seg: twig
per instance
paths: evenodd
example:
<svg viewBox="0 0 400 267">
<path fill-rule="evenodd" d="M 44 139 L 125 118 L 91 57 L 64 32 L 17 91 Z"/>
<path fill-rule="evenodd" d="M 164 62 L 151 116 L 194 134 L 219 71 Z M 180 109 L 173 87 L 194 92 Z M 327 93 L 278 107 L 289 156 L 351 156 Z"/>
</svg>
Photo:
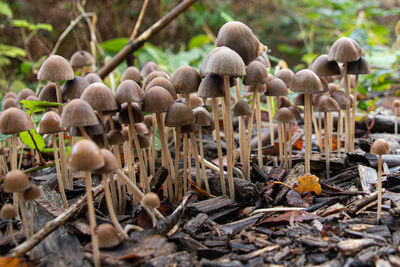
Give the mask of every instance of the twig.
<svg viewBox="0 0 400 267">
<path fill-rule="evenodd" d="M 306 210 L 304 209 L 306 208 L 294 207 L 277 207 L 275 208 L 270 208 L 258 209 L 251 212 L 250 215 L 254 215 L 259 213 L 276 212 L 296 211 Z"/>
<path fill-rule="evenodd" d="M 29 129 L 28 132 L 31 138 L 37 152 L 39 156 L 40 160 L 42 164 L 46 164 L 46 162 L 43 158 L 41 153 L 37 146 L 36 142 L 31 132 L 30 131 Z"/>
<path fill-rule="evenodd" d="M 135 25 L 134 29 L 130 38 L 130 40 L 134 40 L 136 36 L 142 22 L 144 14 L 146 10 L 149 0 L 144 0 L 143 6 L 142 7 L 137 21 Z"/>
</svg>

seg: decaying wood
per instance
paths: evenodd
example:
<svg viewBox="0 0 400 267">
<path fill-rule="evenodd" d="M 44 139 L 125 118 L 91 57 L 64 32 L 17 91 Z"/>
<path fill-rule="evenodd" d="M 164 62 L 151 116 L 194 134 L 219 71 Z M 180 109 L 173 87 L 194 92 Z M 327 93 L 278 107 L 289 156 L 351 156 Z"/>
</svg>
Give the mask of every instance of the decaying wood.
<svg viewBox="0 0 400 267">
<path fill-rule="evenodd" d="M 377 183 L 378 179 L 377 171 L 373 168 L 361 165 L 358 166 L 359 174 L 359 179 L 361 187 L 364 192 L 370 194 L 373 190 L 374 192 L 374 185 Z"/>
<path fill-rule="evenodd" d="M 158 170 L 156 172 L 153 177 L 150 181 L 150 190 L 153 192 L 158 192 L 158 191 L 161 187 L 165 181 L 169 173 L 167 168 L 163 166 L 160 166 Z"/>
<path fill-rule="evenodd" d="M 376 200 L 378 196 L 378 192 L 377 191 L 356 201 L 352 203 L 346 207 L 346 211 L 351 214 L 355 214 L 360 208 L 366 205 L 371 202 Z"/>
<path fill-rule="evenodd" d="M 283 182 L 289 186 L 293 186 L 296 181 L 300 176 L 304 175 L 304 171 L 305 171 L 303 163 L 298 163 L 291 169 L 289 171 L 288 175 L 284 178 Z M 273 206 L 280 205 L 288 191 L 290 190 L 288 187 L 282 186 L 282 188 L 276 196 L 273 203 L 275 205 Z"/>
<path fill-rule="evenodd" d="M 375 244 L 375 240 L 371 239 L 348 239 L 350 240 L 345 240 L 338 243 L 337 246 L 340 251 L 344 254 L 347 255 L 351 255 L 359 251 L 364 248 Z"/>
</svg>

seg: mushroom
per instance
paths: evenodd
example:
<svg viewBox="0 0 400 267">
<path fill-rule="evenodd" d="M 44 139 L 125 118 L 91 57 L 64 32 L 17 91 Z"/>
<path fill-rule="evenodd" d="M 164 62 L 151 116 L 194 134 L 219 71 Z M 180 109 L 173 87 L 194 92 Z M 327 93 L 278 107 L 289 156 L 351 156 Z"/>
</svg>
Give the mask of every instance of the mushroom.
<svg viewBox="0 0 400 267">
<path fill-rule="evenodd" d="M 39 97 L 38 97 L 40 101 L 54 102 L 57 103 L 57 91 L 56 84 L 52 82 L 45 85 L 39 94 Z"/>
<path fill-rule="evenodd" d="M 203 107 L 204 105 L 204 103 L 201 97 L 200 97 L 196 94 L 195 93 L 191 93 L 190 96 L 190 106 L 193 110 L 194 109 L 198 107 Z"/>
<path fill-rule="evenodd" d="M 331 90 L 330 89 L 330 94 L 333 99 L 337 102 L 340 108 L 338 111 L 338 115 L 337 132 L 337 154 L 340 155 L 341 145 L 341 136 L 343 127 L 343 123 L 342 114 L 341 110 L 345 110 L 347 105 L 351 102 L 350 98 L 343 92 L 339 90 L 335 89 Z"/>
<path fill-rule="evenodd" d="M 285 160 L 285 168 L 292 168 L 289 165 L 287 149 L 288 147 L 287 142 L 288 138 L 287 137 L 287 131 L 286 124 L 290 124 L 294 122 L 295 122 L 296 119 L 294 114 L 293 113 L 289 108 L 285 107 L 281 107 L 276 111 L 273 121 L 279 124 L 282 124 L 283 132 L 283 139 L 278 140 L 283 143 L 284 156 Z M 292 136 L 291 130 L 289 128 L 289 146 L 291 146 L 291 142 Z M 290 163 L 292 158 L 291 150 L 289 152 Z"/>
<path fill-rule="evenodd" d="M 146 210 L 149 214 L 152 219 L 153 225 L 154 228 L 157 224 L 157 220 L 155 215 L 154 210 L 160 207 L 160 200 L 157 194 L 156 194 L 152 192 L 147 192 L 143 197 L 141 201 L 141 204 Z"/>
<path fill-rule="evenodd" d="M 62 98 L 63 102 L 67 102 L 74 99 L 79 99 L 81 96 L 84 90 L 89 86 L 89 82 L 84 78 L 79 76 L 75 76 L 73 79 L 65 82 L 62 87 Z"/>
<path fill-rule="evenodd" d="M 227 151 L 227 160 L 228 182 L 230 194 L 231 199 L 235 199 L 235 195 L 233 179 L 233 154 L 232 156 L 233 148 L 233 140 L 232 136 L 233 132 L 230 103 L 230 90 L 229 77 L 236 77 L 243 76 L 246 74 L 245 65 L 242 59 L 238 53 L 227 47 L 220 49 L 211 55 L 208 60 L 206 65 L 204 67 L 204 74 L 216 74 L 224 77 L 224 89 L 225 119 L 225 132 Z"/>
<path fill-rule="evenodd" d="M 378 156 L 378 202 L 377 217 L 377 221 L 379 224 L 381 217 L 382 197 L 382 156 L 383 154 L 387 154 L 391 151 L 390 150 L 388 143 L 383 139 L 376 139 L 371 146 L 370 151 L 373 154 L 377 154 Z"/>
<path fill-rule="evenodd" d="M 143 64 L 140 69 L 140 74 L 143 78 L 144 77 L 148 76 L 151 72 L 156 71 L 159 69 L 157 64 L 154 62 L 150 61 Z"/>
<path fill-rule="evenodd" d="M 224 97 L 224 80 L 221 76 L 214 74 L 207 74 L 201 82 L 199 86 L 198 95 L 204 98 L 211 98 L 212 106 L 212 112 L 216 130 L 215 131 L 215 138 L 217 142 L 218 161 L 220 177 L 221 189 L 223 197 L 226 195 L 226 190 L 224 173 L 223 164 L 223 157 L 221 143 L 219 123 L 218 112 L 218 97 Z M 202 67 L 205 64 L 204 61 Z M 214 52 L 217 48 L 213 50 Z"/>
<path fill-rule="evenodd" d="M 121 243 L 121 241 L 116 230 L 113 225 L 112 225 L 108 223 L 102 223 L 97 227 L 95 231 L 98 238 L 98 242 L 100 250 L 101 249 L 108 249 L 113 248 L 117 246 Z"/>
<path fill-rule="evenodd" d="M 161 76 L 159 76 L 152 79 L 151 82 L 149 82 L 145 88 L 145 92 L 146 91 L 152 87 L 154 86 L 158 86 L 162 87 L 168 91 L 172 96 L 174 100 L 177 100 L 177 95 L 174 86 L 169 79 L 166 78 Z"/>
<path fill-rule="evenodd" d="M 345 37 L 341 37 L 333 43 L 329 51 L 328 60 L 332 61 L 333 60 L 344 63 L 344 70 L 343 75 L 345 86 L 345 90 L 346 94 L 350 97 L 350 84 L 349 80 L 348 71 L 349 62 L 356 61 L 360 59 L 362 52 L 361 48 L 357 42 L 349 38 Z M 345 147 L 346 151 L 350 151 L 351 133 L 350 126 L 351 128 L 350 122 L 351 124 L 350 115 L 350 103 L 346 108 L 346 115 L 345 132 L 346 136 L 345 140 Z"/>
<path fill-rule="evenodd" d="M 150 73 L 146 78 L 142 87 L 145 93 L 147 90 L 148 89 L 150 89 L 150 87 L 148 88 L 148 86 L 152 81 L 153 80 L 159 77 L 162 77 L 168 80 L 170 80 L 170 78 L 166 73 L 157 70 Z"/>
<path fill-rule="evenodd" d="M 5 232 L 11 234 L 11 237 L 16 247 L 18 244 L 18 242 L 16 240 L 14 235 L 12 235 L 13 233 L 13 225 L 12 218 L 13 220 L 16 216 L 17 218 L 17 210 L 14 205 L 10 204 L 11 203 L 8 203 L 4 204 L 0 211 L 0 218 L 3 220 L 7 220 L 8 222 L 8 230 Z"/>
<path fill-rule="evenodd" d="M 311 134 L 312 129 L 311 118 L 312 103 L 311 94 L 317 93 L 321 93 L 323 91 L 323 87 L 319 78 L 312 70 L 304 69 L 297 72 L 293 77 L 291 83 L 290 89 L 295 92 L 304 93 L 304 115 L 305 137 L 305 172 L 306 174 L 310 173 L 310 166 L 311 148 L 312 144 L 311 139 L 312 135 Z"/>
<path fill-rule="evenodd" d="M 23 89 L 17 94 L 16 99 L 18 103 L 22 100 L 27 99 L 29 96 L 34 95 L 35 95 L 35 92 L 28 88 L 25 88 Z"/>
<path fill-rule="evenodd" d="M 282 68 L 284 69 L 281 69 L 275 73 L 274 77 L 277 78 L 281 79 L 286 85 L 289 89 L 290 86 L 291 80 L 293 78 L 294 74 L 295 73 L 291 70 L 287 68 Z"/>
<path fill-rule="evenodd" d="M 24 230 L 26 239 L 30 238 L 29 232 L 29 228 L 26 216 L 25 207 L 24 205 L 22 193 L 30 187 L 29 179 L 23 171 L 17 169 L 13 169 L 5 176 L 3 184 L 3 188 L 5 192 L 10 193 L 14 193 L 14 201 L 17 202 L 19 207 Z"/>
<path fill-rule="evenodd" d="M 144 122 L 147 126 L 147 127 L 151 128 L 151 149 L 149 148 L 150 162 L 150 174 L 153 175 L 154 175 L 155 171 L 155 160 L 156 156 L 155 145 L 156 132 L 155 131 L 156 126 L 155 118 L 151 115 L 145 115 L 144 118 Z"/>
<path fill-rule="evenodd" d="M 58 184 L 60 193 L 63 203 L 65 209 L 69 208 L 64 188 L 64 183 L 68 183 L 70 181 L 66 180 L 64 182 L 60 167 L 57 144 L 55 133 L 62 132 L 63 128 L 60 126 L 61 120 L 59 116 L 56 112 L 50 111 L 44 114 L 40 121 L 39 128 L 39 134 L 51 134 L 52 140 L 54 159 L 56 167 Z M 68 179 L 68 176 L 63 178 Z"/>
<path fill-rule="evenodd" d="M 84 76 L 85 72 L 89 72 L 92 70 L 95 63 L 95 59 L 94 58 L 90 53 L 86 51 L 80 50 L 81 51 L 77 51 L 70 57 L 71 66 L 74 70 L 80 72 L 81 76 Z"/>
<path fill-rule="evenodd" d="M 104 166 L 105 162 L 103 155 L 101 152 L 99 147 L 92 141 L 83 139 L 75 144 L 71 149 L 68 161 L 68 165 L 72 170 L 77 171 L 83 171 L 85 175 L 85 182 L 87 202 L 91 232 L 92 242 L 93 255 L 94 261 L 95 266 L 100 266 L 100 260 L 99 251 L 98 240 L 96 232 L 96 223 L 94 206 L 92 192 L 92 185 L 91 172 L 100 168 Z"/>
<path fill-rule="evenodd" d="M 41 193 L 39 188 L 34 184 L 31 184 L 29 188 L 22 193 L 23 200 L 29 202 L 30 208 L 30 220 L 28 225 L 30 229 L 30 236 L 32 236 L 34 231 L 34 225 L 33 221 L 34 213 L 34 209 L 33 200 L 39 198 Z"/>
<path fill-rule="evenodd" d="M 87 73 L 84 77 L 84 78 L 89 84 L 98 83 L 103 83 L 103 82 L 100 76 L 95 73 Z"/>
<path fill-rule="evenodd" d="M 2 104 L 2 109 L 3 111 L 7 109 L 12 107 L 19 108 L 19 105 L 16 99 L 11 97 L 7 97 L 9 98 L 3 99 Z"/>
<path fill-rule="evenodd" d="M 393 101 L 393 107 L 395 115 L 395 119 L 394 130 L 395 135 L 399 134 L 398 133 L 398 118 L 400 106 L 400 100 L 397 100 Z"/>
<path fill-rule="evenodd" d="M 120 82 L 122 83 L 123 81 L 127 80 L 131 80 L 141 85 L 142 80 L 142 76 L 140 75 L 140 71 L 135 67 L 133 66 L 129 66 L 131 67 L 126 68 L 124 72 L 122 74 Z"/>
</svg>

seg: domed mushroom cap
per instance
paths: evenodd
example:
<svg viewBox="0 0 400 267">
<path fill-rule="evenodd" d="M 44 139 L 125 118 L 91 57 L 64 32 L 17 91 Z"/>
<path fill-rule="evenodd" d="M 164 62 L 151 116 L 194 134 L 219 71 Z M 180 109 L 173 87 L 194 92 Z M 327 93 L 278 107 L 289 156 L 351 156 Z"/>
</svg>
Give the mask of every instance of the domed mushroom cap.
<svg viewBox="0 0 400 267">
<path fill-rule="evenodd" d="M 171 79 L 171 81 L 174 87 L 176 92 L 179 94 L 183 94 L 197 92 L 199 85 L 201 81 L 200 76 L 197 70 L 191 66 L 185 65 L 178 68 L 173 75 Z"/>
<path fill-rule="evenodd" d="M 94 73 L 87 73 L 84 77 L 85 80 L 90 84 L 97 83 L 97 82 L 101 83 L 103 82 L 101 78 L 98 74 Z"/>
<path fill-rule="evenodd" d="M 0 120 L 0 132 L 3 134 L 13 134 L 28 130 L 32 128 L 33 128 L 33 124 L 28 114 L 27 114 L 23 111 L 17 108 L 13 107 L 11 107 L 1 113 Z"/>
<path fill-rule="evenodd" d="M 41 66 L 37 75 L 37 79 L 39 80 L 54 81 L 60 81 L 71 80 L 74 78 L 74 74 L 71 66 L 68 61 L 64 58 L 58 55 L 51 55 L 45 60 Z"/>
<path fill-rule="evenodd" d="M 108 140 L 110 145 L 116 145 L 123 144 L 124 140 L 124 139 L 120 131 L 113 129 L 115 130 L 111 130 L 107 135 Z"/>
<path fill-rule="evenodd" d="M 146 207 L 155 208 L 159 208 L 160 206 L 160 200 L 157 194 L 152 192 L 147 192 L 143 197 L 141 201 L 141 205 L 145 206 Z"/>
<path fill-rule="evenodd" d="M 10 92 L 12 91 L 8 92 L 3 96 L 3 99 L 11 97 L 13 98 L 17 98 L 17 94 L 14 92 Z"/>
<path fill-rule="evenodd" d="M 256 91 L 260 93 L 266 93 L 267 91 L 267 83 L 263 83 L 265 84 L 257 84 L 244 86 L 244 91 L 247 92 L 256 92 Z"/>
<path fill-rule="evenodd" d="M 200 97 L 194 93 L 193 93 L 191 94 L 190 95 L 190 104 L 192 109 L 199 107 L 201 107 L 205 104 L 204 103 L 201 97 Z"/>
<path fill-rule="evenodd" d="M 115 230 L 114 226 L 108 223 L 103 223 L 98 226 L 95 231 L 98 238 L 98 244 L 100 249 L 108 248 L 112 248 L 115 247 L 121 243 L 121 241 L 116 230 Z"/>
<path fill-rule="evenodd" d="M 131 80 L 125 80 L 117 87 L 115 95 L 115 98 L 118 104 L 121 104 L 129 102 L 141 102 L 143 99 L 143 95 L 142 90 L 138 84 L 135 81 Z"/>
<path fill-rule="evenodd" d="M 69 100 L 76 99 L 80 98 L 85 89 L 89 86 L 89 82 L 84 78 L 79 76 L 75 76 L 74 79 L 68 81 L 63 84 L 62 89 L 62 98 L 64 102 L 68 101 Z"/>
<path fill-rule="evenodd" d="M 129 104 L 125 103 L 121 105 L 121 110 L 118 115 L 118 119 L 120 123 L 125 124 L 130 124 L 129 114 L 128 109 L 128 105 Z M 140 106 L 136 103 L 131 103 L 132 107 L 132 113 L 134 122 L 137 123 L 142 122 L 144 119 L 144 117 Z"/>
<path fill-rule="evenodd" d="M 166 79 L 170 80 L 170 79 L 166 73 L 161 71 L 153 71 L 147 76 L 142 87 L 145 93 L 148 90 L 146 89 L 151 89 L 146 87 L 148 87 L 148 84 L 150 84 L 152 80 L 158 78 L 158 77 L 162 77 Z"/>
<path fill-rule="evenodd" d="M 281 107 L 283 108 L 279 108 L 275 114 L 273 121 L 276 123 L 292 123 L 296 121 L 296 120 L 295 116 L 291 110 L 285 107 Z"/>
<path fill-rule="evenodd" d="M 23 89 L 18 93 L 16 98 L 18 102 L 18 103 L 22 100 L 27 99 L 29 96 L 34 95 L 35 95 L 35 92 L 28 88 L 25 88 Z"/>
<path fill-rule="evenodd" d="M 39 95 L 39 99 L 40 101 L 57 102 L 57 93 L 56 84 L 54 83 L 49 83 L 45 86 L 44 86 Z"/>
<path fill-rule="evenodd" d="M 198 108 L 193 109 L 193 114 L 195 119 L 195 123 L 199 125 L 200 127 L 207 126 L 211 125 L 213 118 L 211 115 L 205 108 L 201 107 L 196 107 Z"/>
<path fill-rule="evenodd" d="M 114 95 L 110 88 L 108 88 L 105 84 L 101 83 L 93 83 L 86 88 L 82 94 L 81 99 L 89 103 L 94 110 L 99 111 L 114 111 L 118 109 L 118 105 Z"/>
<path fill-rule="evenodd" d="M 253 33 L 251 29 L 243 23 L 238 21 L 232 21 L 224 24 L 220 29 L 217 36 L 216 43 L 216 47 L 226 46 L 233 50 L 241 56 L 246 65 L 248 64 L 265 51 L 265 49 L 260 43 L 257 37 Z"/>
<path fill-rule="evenodd" d="M 210 51 L 206 56 L 203 61 L 201 65 L 199 73 L 201 78 L 204 78 L 206 76 L 205 69 L 205 68 L 208 64 L 210 58 L 214 56 L 213 55 L 219 51 L 224 49 L 226 47 L 216 47 Z"/>
<path fill-rule="evenodd" d="M 97 124 L 95 125 L 87 126 L 83 126 L 87 134 L 90 136 L 100 135 L 102 139 L 102 134 L 105 132 L 105 128 L 100 119 L 96 115 L 97 120 Z M 82 136 L 82 134 L 79 128 L 79 127 L 72 126 L 71 128 L 70 126 L 70 135 L 73 136 Z"/>
<path fill-rule="evenodd" d="M 291 101 L 287 98 L 287 97 L 283 96 L 279 98 L 279 108 L 284 107 L 288 107 L 292 105 Z"/>
<path fill-rule="evenodd" d="M 94 59 L 92 55 L 89 52 L 81 50 L 76 52 L 71 56 L 70 60 L 72 68 L 79 68 L 87 66 L 90 66 L 94 64 Z"/>
<path fill-rule="evenodd" d="M 336 101 L 340 108 L 340 109 L 344 110 L 346 109 L 346 105 L 350 105 L 351 103 L 351 101 L 347 94 L 344 93 L 344 92 L 337 90 L 332 90 L 330 93 L 331 97 Z"/>
<path fill-rule="evenodd" d="M 139 145 L 141 149 L 148 148 L 150 144 L 148 139 L 145 135 L 141 134 L 138 134 L 137 137 L 138 137 Z"/>
<path fill-rule="evenodd" d="M 204 67 L 204 74 L 217 74 L 221 76 L 227 75 L 235 77 L 246 75 L 245 65 L 240 55 L 233 50 L 227 47 L 223 47 L 214 53 L 211 54 L 207 61 L 207 63 Z"/>
<path fill-rule="evenodd" d="M 285 83 L 288 88 L 290 87 L 291 81 L 294 75 L 294 72 L 291 70 L 287 68 L 284 68 L 276 72 L 274 77 L 276 78 L 280 78 Z"/>
<path fill-rule="evenodd" d="M 324 76 L 341 75 L 341 71 L 336 61 L 330 61 L 328 60 L 328 56 L 327 54 L 323 54 L 316 58 L 312 64 L 310 69 L 315 72 L 318 76 Z"/>
<path fill-rule="evenodd" d="M 17 215 L 17 211 L 16 207 L 9 203 L 5 203 L 7 204 L 4 204 L 0 211 L 0 218 L 4 220 L 10 220 L 16 217 Z"/>
<path fill-rule="evenodd" d="M 245 85 L 250 85 L 266 83 L 267 81 L 267 72 L 265 67 L 261 62 L 257 61 L 253 61 L 247 66 L 246 71 L 246 75 L 244 76 L 243 83 Z"/>
<path fill-rule="evenodd" d="M 40 99 L 34 95 L 31 95 L 27 97 L 26 100 L 33 101 L 37 101 Z"/>
<path fill-rule="evenodd" d="M 400 106 L 400 100 L 394 100 L 392 104 L 393 107 L 395 108 L 399 108 Z"/>
<path fill-rule="evenodd" d="M 141 122 L 142 123 L 135 123 L 135 128 L 138 134 L 148 135 L 150 132 L 148 128 L 145 123 Z"/>
<path fill-rule="evenodd" d="M 361 56 L 359 60 L 352 62 L 348 62 L 348 74 L 369 74 L 371 73 L 371 69 L 369 64 L 365 57 Z"/>
<path fill-rule="evenodd" d="M 362 50 L 361 48 L 357 42 L 347 37 L 342 37 L 340 38 L 334 42 L 329 51 L 328 58 L 328 60 L 334 60 L 340 62 L 350 62 L 359 60 L 362 54 Z"/>
<path fill-rule="evenodd" d="M 98 120 L 91 106 L 85 101 L 81 99 L 74 99 L 67 104 L 63 109 L 61 117 L 61 126 L 66 128 L 70 127 L 89 126 L 98 125 Z"/>
<path fill-rule="evenodd" d="M 100 149 L 101 153 L 104 159 L 104 166 L 94 171 L 96 172 L 93 172 L 97 174 L 110 173 L 118 169 L 118 163 L 113 153 L 110 151 L 106 149 Z"/>
<path fill-rule="evenodd" d="M 18 104 L 16 99 L 11 97 L 9 97 L 5 99 L 2 102 L 2 109 L 3 111 L 7 109 L 12 107 L 17 108 L 19 107 L 19 104 Z"/>
<path fill-rule="evenodd" d="M 296 119 L 296 121 L 301 121 L 302 119 L 301 115 L 297 107 L 298 106 L 288 106 L 290 107 L 286 107 L 290 110 L 291 110 Z"/>
<path fill-rule="evenodd" d="M 214 74 L 208 74 L 201 82 L 199 86 L 198 93 L 199 96 L 205 98 L 210 98 L 223 97 L 224 95 L 224 80 L 221 76 Z"/>
<path fill-rule="evenodd" d="M 187 125 L 181 126 L 181 134 L 196 132 L 198 132 L 198 127 L 199 127 L 196 123 L 192 123 Z"/>
<path fill-rule="evenodd" d="M 121 82 L 125 81 L 126 80 L 131 80 L 135 82 L 140 83 L 142 80 L 142 76 L 141 78 L 140 72 L 136 67 L 132 66 L 130 66 L 124 71 L 121 77 Z"/>
<path fill-rule="evenodd" d="M 246 101 L 242 100 L 240 100 L 234 105 L 233 114 L 235 116 L 247 116 L 252 114 L 251 109 L 249 105 Z"/>
<path fill-rule="evenodd" d="M 105 161 L 99 147 L 92 141 L 84 139 L 77 142 L 71 149 L 70 154 L 68 160 L 68 167 L 76 171 L 93 171 L 100 168 L 104 166 Z"/>
<path fill-rule="evenodd" d="M 121 130 L 122 129 L 122 125 L 121 124 L 117 118 L 113 117 L 112 120 L 113 120 L 114 128 L 118 130 Z M 106 130 L 107 131 L 113 130 L 112 129 L 110 121 L 110 118 L 106 118 L 104 124 L 104 126 Z"/>
<path fill-rule="evenodd" d="M 49 111 L 44 114 L 40 121 L 39 132 L 41 134 L 51 134 L 63 131 L 64 129 L 60 126 L 61 122 L 61 119 L 57 113 L 52 111 Z"/>
<path fill-rule="evenodd" d="M 151 72 L 159 70 L 159 68 L 157 64 L 154 62 L 151 61 L 144 63 L 140 70 L 140 74 L 143 78 L 144 77 L 148 76 Z"/>
<path fill-rule="evenodd" d="M 273 78 L 270 82 L 267 83 L 267 90 L 265 93 L 265 95 L 270 96 L 284 96 L 288 95 L 289 91 L 286 85 L 281 79 L 277 78 Z"/>
<path fill-rule="evenodd" d="M 319 93 L 323 91 L 323 86 L 322 86 L 320 78 L 312 71 L 308 69 L 304 69 L 299 71 L 293 76 L 290 87 L 290 89 L 295 92 L 306 92 L 311 94 L 315 93 Z"/>
<path fill-rule="evenodd" d="M 170 80 L 164 77 L 159 76 L 151 80 L 151 82 L 146 86 L 145 91 L 149 91 L 147 90 L 155 86 L 159 86 L 162 87 L 168 91 L 172 96 L 175 101 L 177 98 L 177 94 L 173 84 L 172 84 Z"/>
<path fill-rule="evenodd" d="M 270 68 L 271 66 L 271 64 L 269 60 L 267 55 L 264 53 L 262 53 L 262 54 L 255 58 L 254 61 L 258 61 L 262 63 L 263 64 L 265 68 Z"/>
<path fill-rule="evenodd" d="M 390 148 L 387 142 L 383 139 L 379 138 L 380 139 L 376 139 L 371 146 L 370 151 L 373 154 L 381 155 L 385 154 L 389 154 L 390 152 Z"/>
<path fill-rule="evenodd" d="M 174 102 L 169 108 L 166 115 L 165 120 L 165 125 L 168 127 L 177 127 L 193 123 L 195 119 L 192 111 L 188 106 L 184 104 L 179 102 Z"/>
<path fill-rule="evenodd" d="M 41 192 L 40 190 L 35 184 L 31 184 L 29 188 L 22 193 L 22 196 L 25 201 L 32 201 L 40 197 Z"/>
<path fill-rule="evenodd" d="M 146 126 L 150 128 L 153 127 L 153 116 L 150 114 L 146 115 L 145 114 L 143 122 Z"/>
<path fill-rule="evenodd" d="M 337 102 L 331 97 L 326 95 L 323 95 L 317 99 L 315 104 L 316 108 L 317 111 L 322 112 L 335 112 L 340 110 L 340 108 Z"/>
<path fill-rule="evenodd" d="M 302 93 L 299 94 L 298 93 L 294 100 L 294 104 L 297 106 L 304 106 L 305 101 L 304 96 L 304 94 Z"/>
<path fill-rule="evenodd" d="M 29 188 L 30 184 L 28 176 L 23 172 L 23 171 L 15 169 L 16 170 L 12 170 L 5 176 L 3 184 L 3 188 L 5 192 L 12 193 L 22 192 Z"/>
<path fill-rule="evenodd" d="M 167 112 L 169 107 L 174 103 L 173 97 L 171 95 L 167 90 L 163 88 L 158 86 L 155 86 L 151 88 L 145 93 L 143 100 L 143 109 L 142 107 L 143 112 L 156 113 L 160 113 Z"/>
<path fill-rule="evenodd" d="M 339 90 L 339 86 L 338 88 L 337 84 L 333 83 L 329 83 L 328 86 L 328 87 L 330 94 L 334 91 L 335 91 Z"/>
</svg>

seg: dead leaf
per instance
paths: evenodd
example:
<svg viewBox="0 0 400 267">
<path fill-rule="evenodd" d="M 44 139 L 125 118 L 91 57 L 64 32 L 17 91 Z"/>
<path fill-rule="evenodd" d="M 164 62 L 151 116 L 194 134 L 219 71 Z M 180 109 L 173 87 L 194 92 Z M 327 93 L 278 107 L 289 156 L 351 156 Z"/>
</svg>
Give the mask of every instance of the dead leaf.
<svg viewBox="0 0 400 267">
<path fill-rule="evenodd" d="M 298 138 L 295 143 L 294 146 L 296 150 L 302 150 L 303 146 L 303 140 L 302 138 Z"/>
<path fill-rule="evenodd" d="M 299 211 L 291 211 L 283 213 L 277 216 L 272 216 L 268 217 L 257 224 L 256 226 L 271 226 L 285 224 L 289 224 L 290 221 L 295 222 L 307 222 L 316 219 L 320 219 L 320 217 L 311 213 L 301 210 Z"/>
<path fill-rule="evenodd" d="M 19 258 L 7 257 L 0 257 L 0 266 L 15 267 L 26 267 L 27 265 L 26 263 L 22 262 L 21 261 Z"/>
<path fill-rule="evenodd" d="M 292 207 L 301 207 L 308 208 L 310 205 L 302 199 L 300 194 L 294 190 L 292 189 L 286 194 L 286 198 L 289 206 Z"/>
<path fill-rule="evenodd" d="M 293 188 L 294 189 L 300 194 L 302 194 L 306 192 L 313 192 L 317 195 L 321 194 L 322 190 L 320 184 L 318 183 L 320 179 L 316 176 L 310 174 L 306 174 L 298 178 Z"/>
</svg>

